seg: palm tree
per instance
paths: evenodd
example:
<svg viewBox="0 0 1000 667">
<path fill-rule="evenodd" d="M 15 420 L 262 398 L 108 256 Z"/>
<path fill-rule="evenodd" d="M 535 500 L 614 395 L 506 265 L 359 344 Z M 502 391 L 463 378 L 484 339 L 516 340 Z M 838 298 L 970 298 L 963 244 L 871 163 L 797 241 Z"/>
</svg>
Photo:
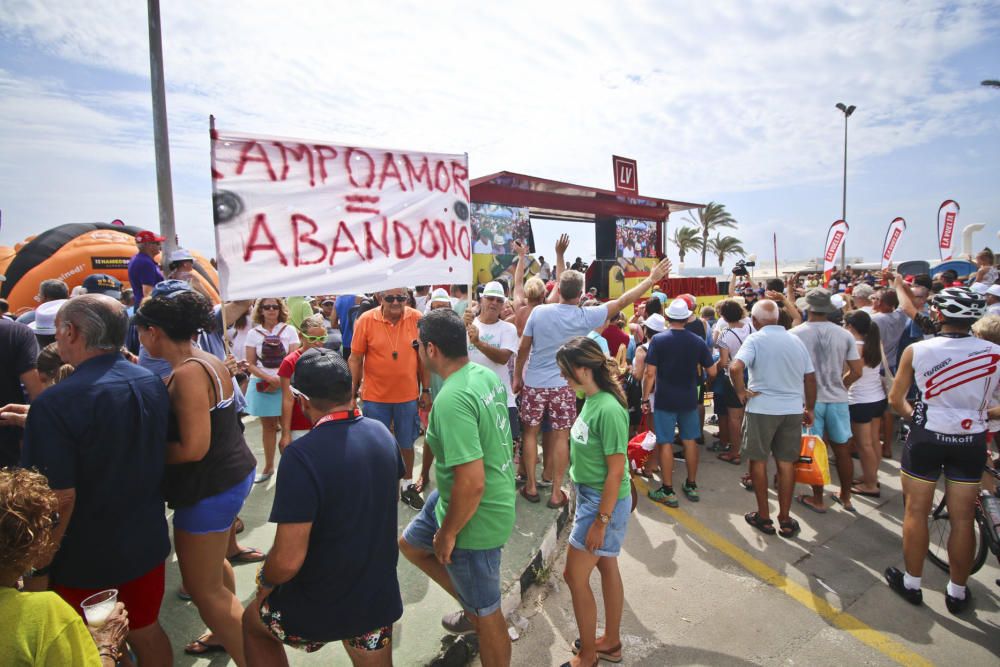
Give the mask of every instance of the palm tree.
<svg viewBox="0 0 1000 667">
<path fill-rule="evenodd" d="M 687 226 L 682 226 L 675 229 L 674 234 L 671 240 L 677 248 L 679 255 L 679 261 L 683 264 L 686 253 L 701 250 L 703 242 L 699 234 L 699 230 L 693 227 Z"/>
<path fill-rule="evenodd" d="M 700 208 L 696 218 L 689 212 L 689 219 L 701 233 L 701 266 L 704 267 L 706 263 L 706 254 L 709 249 L 709 236 L 712 231 L 718 232 L 720 228 L 736 228 L 737 222 L 725 209 L 724 205 L 713 202 L 709 202 L 704 208 Z"/>
<path fill-rule="evenodd" d="M 738 255 L 742 257 L 746 254 L 739 239 L 731 236 L 722 236 L 718 232 L 715 237 L 709 240 L 708 247 L 718 258 L 720 267 L 723 266 L 726 256 L 731 255 Z"/>
</svg>

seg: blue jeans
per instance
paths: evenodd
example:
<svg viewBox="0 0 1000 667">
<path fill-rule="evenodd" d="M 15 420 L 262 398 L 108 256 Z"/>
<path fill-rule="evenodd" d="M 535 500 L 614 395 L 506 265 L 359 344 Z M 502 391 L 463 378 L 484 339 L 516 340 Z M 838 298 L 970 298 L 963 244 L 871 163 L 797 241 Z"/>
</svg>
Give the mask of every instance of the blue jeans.
<svg viewBox="0 0 1000 667">
<path fill-rule="evenodd" d="M 415 441 L 419 434 L 420 425 L 418 413 L 417 400 L 400 403 L 386 403 L 371 401 L 364 401 L 362 405 L 363 414 L 380 422 L 393 432 L 400 449 L 412 449 Z"/>
<path fill-rule="evenodd" d="M 459 600 L 466 612 L 479 617 L 487 616 L 501 608 L 500 575 L 501 548 L 478 550 L 464 549 L 455 547 L 451 555 L 451 564 L 445 566 L 457 594 Z M 439 528 L 435 513 L 435 508 L 439 499 L 439 493 L 436 488 L 428 497 L 422 510 L 410 523 L 403 532 L 403 539 L 411 545 L 433 553 L 433 538 Z"/>
</svg>

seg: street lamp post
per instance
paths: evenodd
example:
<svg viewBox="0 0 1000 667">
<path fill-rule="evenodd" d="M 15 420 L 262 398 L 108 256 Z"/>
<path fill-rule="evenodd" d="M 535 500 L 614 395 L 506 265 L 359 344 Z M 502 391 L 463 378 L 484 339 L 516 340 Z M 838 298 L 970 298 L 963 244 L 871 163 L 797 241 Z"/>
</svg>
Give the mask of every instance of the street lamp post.
<svg viewBox="0 0 1000 667">
<path fill-rule="evenodd" d="M 842 111 L 844 115 L 844 150 L 843 173 L 842 204 L 842 220 L 846 221 L 846 187 L 847 163 L 848 118 L 852 115 L 857 106 L 852 105 L 848 106 L 841 102 L 836 104 L 836 108 Z M 846 239 L 842 245 L 842 270 L 846 270 Z"/>
</svg>

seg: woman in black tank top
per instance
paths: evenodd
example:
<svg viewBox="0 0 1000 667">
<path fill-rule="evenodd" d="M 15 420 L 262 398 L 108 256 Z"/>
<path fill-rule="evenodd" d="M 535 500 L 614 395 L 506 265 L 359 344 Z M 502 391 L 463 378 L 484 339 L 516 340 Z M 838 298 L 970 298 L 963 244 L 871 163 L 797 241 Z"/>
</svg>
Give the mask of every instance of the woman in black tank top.
<svg viewBox="0 0 1000 667">
<path fill-rule="evenodd" d="M 171 400 L 164 495 L 173 512 L 175 546 L 184 585 L 212 633 L 238 665 L 245 665 L 241 624 L 243 608 L 226 582 L 233 582 L 232 567 L 226 559 L 230 527 L 251 488 L 256 462 L 244 439 L 234 401 L 235 384 L 223 363 L 212 355 L 196 348 L 191 342 L 199 330 L 213 327 L 212 305 L 204 296 L 192 291 L 181 291 L 150 299 L 136 312 L 135 321 L 142 343 L 150 353 L 169 362 L 173 370 L 167 385 Z"/>
</svg>

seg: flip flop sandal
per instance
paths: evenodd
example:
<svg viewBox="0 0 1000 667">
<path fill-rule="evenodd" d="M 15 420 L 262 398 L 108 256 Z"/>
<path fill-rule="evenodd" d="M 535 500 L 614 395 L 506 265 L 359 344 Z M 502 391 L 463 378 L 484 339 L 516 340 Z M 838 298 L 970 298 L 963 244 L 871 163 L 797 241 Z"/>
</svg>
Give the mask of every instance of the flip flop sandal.
<svg viewBox="0 0 1000 667">
<path fill-rule="evenodd" d="M 796 500 L 807 508 L 816 513 L 823 514 L 827 512 L 827 508 L 818 508 L 806 500 L 810 496 L 802 495 L 796 496 Z"/>
<path fill-rule="evenodd" d="M 761 518 L 758 512 L 754 511 L 744 515 L 745 521 L 754 528 L 767 535 L 773 535 L 776 533 L 772 520 Z"/>
<path fill-rule="evenodd" d="M 851 490 L 851 494 L 865 497 L 874 498 L 880 498 L 881 496 L 880 491 L 873 492 L 861 490 L 856 488 L 852 486 Z"/>
<path fill-rule="evenodd" d="M 241 564 L 256 563 L 265 560 L 266 555 L 258 549 L 250 547 L 244 547 L 237 553 L 231 556 L 227 556 L 227 560 L 234 565 Z"/>
<path fill-rule="evenodd" d="M 598 659 L 613 663 L 618 663 L 622 662 L 622 646 L 620 643 L 608 651 L 597 651 Z M 581 646 L 580 638 L 574 640 L 573 649 L 574 656 L 579 653 Z M 617 652 L 617 656 L 613 655 Z"/>
<path fill-rule="evenodd" d="M 210 644 L 203 641 L 211 635 L 207 633 L 191 642 L 184 648 L 184 652 L 189 655 L 201 655 L 219 652 L 225 652 L 224 646 L 220 644 Z"/>
<path fill-rule="evenodd" d="M 526 491 L 526 487 L 521 487 L 518 492 L 523 498 L 529 502 L 534 503 L 540 503 L 540 497 L 538 493 L 530 494 Z"/>
<path fill-rule="evenodd" d="M 753 483 L 749 475 L 745 475 L 741 478 L 739 483 L 741 487 L 750 492 L 752 492 L 754 487 L 753 488 Z"/>
<path fill-rule="evenodd" d="M 566 493 L 562 491 L 562 501 L 555 503 L 552 502 L 551 499 L 547 502 L 547 507 L 551 509 L 560 509 L 564 507 L 569 503 L 569 499 Z"/>
<path fill-rule="evenodd" d="M 790 519 L 783 521 L 779 520 L 779 528 L 778 535 L 783 538 L 788 539 L 794 538 L 800 531 L 800 524 L 794 519 Z"/>
<path fill-rule="evenodd" d="M 845 504 L 843 500 L 836 494 L 828 494 L 832 501 L 840 505 L 847 511 L 853 513 L 857 513 L 857 509 L 853 505 L 853 503 L 850 505 Z"/>
</svg>

